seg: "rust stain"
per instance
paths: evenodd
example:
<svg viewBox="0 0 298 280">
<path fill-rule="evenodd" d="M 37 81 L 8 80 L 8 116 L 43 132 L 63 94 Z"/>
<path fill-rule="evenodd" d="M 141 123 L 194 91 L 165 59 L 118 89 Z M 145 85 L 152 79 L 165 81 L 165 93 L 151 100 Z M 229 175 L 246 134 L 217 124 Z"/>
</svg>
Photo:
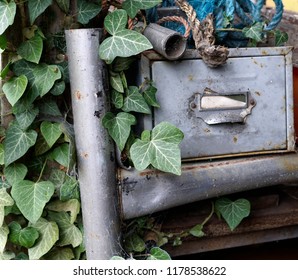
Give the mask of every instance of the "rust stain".
<svg viewBox="0 0 298 280">
<path fill-rule="evenodd" d="M 259 96 L 261 96 L 261 93 L 259 91 L 255 91 L 255 94 Z"/>
<path fill-rule="evenodd" d="M 83 153 L 80 155 L 84 158 L 88 158 L 89 157 L 88 153 Z"/>
<path fill-rule="evenodd" d="M 81 100 L 83 97 L 82 93 L 78 90 L 76 91 L 75 92 L 75 97 L 77 100 Z"/>
<path fill-rule="evenodd" d="M 210 133 L 210 129 L 206 128 L 205 127 L 204 132 L 209 133 Z"/>
<path fill-rule="evenodd" d="M 264 50 L 262 50 L 262 55 L 268 55 L 268 52 Z"/>
<path fill-rule="evenodd" d="M 193 75 L 188 75 L 188 79 L 189 81 L 193 81 L 194 79 Z"/>
<path fill-rule="evenodd" d="M 233 142 L 236 144 L 238 141 L 238 137 L 234 136 L 233 138 Z"/>
</svg>

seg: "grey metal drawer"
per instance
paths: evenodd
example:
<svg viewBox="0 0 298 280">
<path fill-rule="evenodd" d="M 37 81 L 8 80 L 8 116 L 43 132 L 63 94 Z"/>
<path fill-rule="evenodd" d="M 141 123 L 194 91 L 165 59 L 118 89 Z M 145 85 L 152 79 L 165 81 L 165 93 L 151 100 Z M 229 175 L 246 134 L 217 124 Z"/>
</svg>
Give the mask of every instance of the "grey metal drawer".
<svg viewBox="0 0 298 280">
<path fill-rule="evenodd" d="M 277 48 L 265 48 L 231 49 L 228 61 L 224 66 L 217 68 L 208 68 L 194 50 L 187 51 L 183 59 L 175 62 L 167 61 L 152 53 L 142 56 L 141 63 L 142 78 L 149 78 L 153 80 L 158 90 L 157 98 L 162 108 L 155 109 L 152 116 L 144 120 L 145 129 L 150 129 L 155 125 L 163 121 L 171 122 L 184 132 L 185 137 L 181 144 L 182 159 L 186 159 L 234 156 L 238 155 L 294 151 L 295 145 L 293 118 L 292 52 L 290 47 L 281 47 Z"/>
</svg>

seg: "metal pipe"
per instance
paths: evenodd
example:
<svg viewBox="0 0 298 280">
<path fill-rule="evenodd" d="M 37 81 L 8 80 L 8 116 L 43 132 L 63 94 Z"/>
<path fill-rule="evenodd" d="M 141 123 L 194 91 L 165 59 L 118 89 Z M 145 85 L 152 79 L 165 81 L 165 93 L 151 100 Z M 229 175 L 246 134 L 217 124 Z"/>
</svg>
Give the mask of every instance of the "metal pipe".
<svg viewBox="0 0 298 280">
<path fill-rule="evenodd" d="M 86 251 L 88 259 L 109 259 L 114 255 L 119 255 L 120 247 L 120 226 L 117 205 L 117 196 L 114 146 L 108 135 L 106 130 L 101 124 L 101 119 L 108 107 L 107 100 L 107 94 L 104 84 L 104 64 L 99 58 L 98 51 L 100 39 L 102 35 L 102 29 L 77 29 L 79 30 L 65 30 L 67 46 L 67 52 L 69 64 L 72 103 L 77 154 L 78 168 L 80 187 Z"/>
<path fill-rule="evenodd" d="M 153 170 L 146 170 L 142 172 L 135 170 L 127 171 L 129 170 L 118 169 L 119 181 L 122 209 L 122 215 L 124 219 L 129 219 L 153 213 L 174 207 L 206 199 L 225 195 L 274 185 L 298 182 L 298 156 L 296 153 L 267 156 L 259 156 L 235 159 L 231 160 L 217 160 L 193 164 L 187 163 L 183 164 L 182 171 L 182 175 L 178 176 Z"/>
<path fill-rule="evenodd" d="M 185 52 L 187 43 L 185 38 L 181 34 L 177 32 L 154 23 L 150 23 L 145 29 L 143 33 L 146 38 L 150 41 L 153 46 L 154 50 L 155 50 L 169 60 L 176 60 L 180 58 Z"/>
</svg>

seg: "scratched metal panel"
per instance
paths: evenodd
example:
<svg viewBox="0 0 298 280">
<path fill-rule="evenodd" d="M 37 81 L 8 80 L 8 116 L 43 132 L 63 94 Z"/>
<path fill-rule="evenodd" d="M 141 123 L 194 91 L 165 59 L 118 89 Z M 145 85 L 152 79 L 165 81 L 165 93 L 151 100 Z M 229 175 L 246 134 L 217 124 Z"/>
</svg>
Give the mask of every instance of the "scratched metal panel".
<svg viewBox="0 0 298 280">
<path fill-rule="evenodd" d="M 155 60 L 142 65 L 151 65 L 151 77 L 158 89 L 157 98 L 162 108 L 154 110 L 153 126 L 165 120 L 172 123 L 184 131 L 185 137 L 181 144 L 182 158 L 186 159 L 195 158 L 243 154 L 247 153 L 251 154 L 263 152 L 294 151 L 293 105 L 291 52 L 289 48 L 271 48 L 259 49 L 238 49 L 231 52 L 231 56 L 223 67 L 215 68 L 208 68 L 201 59 L 195 58 L 173 62 L 161 60 Z M 195 99 L 195 94 L 204 92 L 207 88 L 219 95 L 225 95 L 231 93 L 249 93 L 250 97 L 255 103 L 249 114 L 243 123 L 231 123 L 209 124 L 197 115 L 196 110 L 191 110 L 191 104 Z M 149 73 L 148 69 L 143 69 L 145 73 Z"/>
</svg>

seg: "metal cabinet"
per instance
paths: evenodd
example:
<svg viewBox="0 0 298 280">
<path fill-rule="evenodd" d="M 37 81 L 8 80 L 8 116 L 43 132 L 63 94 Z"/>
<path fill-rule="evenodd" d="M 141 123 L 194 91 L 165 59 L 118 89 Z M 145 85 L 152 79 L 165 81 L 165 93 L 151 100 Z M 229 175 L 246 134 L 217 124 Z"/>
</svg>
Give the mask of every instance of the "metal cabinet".
<svg viewBox="0 0 298 280">
<path fill-rule="evenodd" d="M 155 53 L 149 52 L 142 56 L 141 63 L 141 79 L 148 78 L 153 80 L 158 90 L 157 98 L 161 108 L 155 109 L 152 116 L 144 119 L 144 128 L 149 129 L 162 121 L 167 121 L 175 125 L 183 131 L 185 136 L 181 144 L 181 153 L 184 160 L 254 154 L 285 152 L 294 151 L 295 143 L 293 116 L 292 48 L 288 47 L 279 47 L 277 48 L 261 48 L 231 49 L 228 61 L 225 65 L 217 68 L 211 68 L 206 66 L 195 50 L 188 50 L 182 59 L 178 61 L 166 61 Z"/>
</svg>

